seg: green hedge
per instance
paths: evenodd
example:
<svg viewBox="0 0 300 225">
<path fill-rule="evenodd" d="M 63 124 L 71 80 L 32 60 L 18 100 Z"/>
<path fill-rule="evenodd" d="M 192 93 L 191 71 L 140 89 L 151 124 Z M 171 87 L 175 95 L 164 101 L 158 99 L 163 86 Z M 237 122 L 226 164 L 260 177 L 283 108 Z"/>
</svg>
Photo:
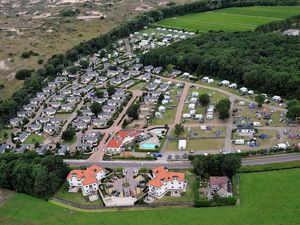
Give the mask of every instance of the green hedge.
<svg viewBox="0 0 300 225">
<path fill-rule="evenodd" d="M 245 173 L 260 172 L 269 171 L 282 170 L 287 169 L 300 168 L 300 160 L 298 160 L 296 161 L 284 162 L 280 163 L 275 163 L 260 165 L 254 165 L 242 166 L 239 170 L 240 173 Z"/>
<path fill-rule="evenodd" d="M 117 159 L 122 160 L 146 160 L 150 161 L 152 160 L 156 160 L 157 158 L 153 156 L 140 157 L 132 156 L 113 156 L 112 159 L 115 160 L 119 160 Z"/>
<path fill-rule="evenodd" d="M 231 206 L 236 204 L 237 199 L 234 197 L 229 197 L 227 198 L 220 198 L 217 200 L 216 201 L 212 200 L 201 199 L 197 201 L 195 201 L 195 207 L 209 207 L 226 206 Z"/>
</svg>

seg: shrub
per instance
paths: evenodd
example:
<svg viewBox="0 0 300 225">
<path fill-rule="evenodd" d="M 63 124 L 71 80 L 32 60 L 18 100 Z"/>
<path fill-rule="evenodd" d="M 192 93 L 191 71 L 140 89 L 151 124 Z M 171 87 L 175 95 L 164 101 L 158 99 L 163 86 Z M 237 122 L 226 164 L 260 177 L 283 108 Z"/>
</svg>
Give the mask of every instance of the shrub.
<svg viewBox="0 0 300 225">
<path fill-rule="evenodd" d="M 25 79 L 30 77 L 32 74 L 32 70 L 24 69 L 20 69 L 22 70 L 19 70 L 16 74 L 15 78 L 19 80 L 25 80 Z"/>
</svg>

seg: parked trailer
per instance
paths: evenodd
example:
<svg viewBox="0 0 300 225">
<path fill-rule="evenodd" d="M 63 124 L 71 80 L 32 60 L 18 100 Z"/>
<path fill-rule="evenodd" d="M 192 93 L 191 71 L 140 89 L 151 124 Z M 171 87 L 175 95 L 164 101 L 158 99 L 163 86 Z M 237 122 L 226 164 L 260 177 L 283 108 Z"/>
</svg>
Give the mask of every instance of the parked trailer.
<svg viewBox="0 0 300 225">
<path fill-rule="evenodd" d="M 243 139 L 237 139 L 237 141 L 236 139 L 234 143 L 237 145 L 244 145 L 245 144 L 245 140 Z"/>
</svg>

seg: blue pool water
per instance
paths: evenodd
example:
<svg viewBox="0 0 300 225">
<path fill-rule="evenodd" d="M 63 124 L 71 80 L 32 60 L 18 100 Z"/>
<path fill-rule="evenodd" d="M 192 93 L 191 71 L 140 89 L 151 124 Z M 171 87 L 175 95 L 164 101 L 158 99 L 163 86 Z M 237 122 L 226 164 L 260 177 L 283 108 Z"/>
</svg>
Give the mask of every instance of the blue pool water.
<svg viewBox="0 0 300 225">
<path fill-rule="evenodd" d="M 156 144 L 148 143 L 144 143 L 140 145 L 140 148 L 143 149 L 155 149 Z"/>
</svg>

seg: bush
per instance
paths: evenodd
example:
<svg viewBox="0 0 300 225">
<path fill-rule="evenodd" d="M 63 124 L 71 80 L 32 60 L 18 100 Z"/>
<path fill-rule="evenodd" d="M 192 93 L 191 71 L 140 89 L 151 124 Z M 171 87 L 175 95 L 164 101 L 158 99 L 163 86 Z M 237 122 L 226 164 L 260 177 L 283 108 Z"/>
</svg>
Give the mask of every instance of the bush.
<svg viewBox="0 0 300 225">
<path fill-rule="evenodd" d="M 22 70 L 19 70 L 16 74 L 15 78 L 19 80 L 25 80 L 25 79 L 30 77 L 32 74 L 32 70 L 24 69 L 20 69 Z"/>
</svg>

